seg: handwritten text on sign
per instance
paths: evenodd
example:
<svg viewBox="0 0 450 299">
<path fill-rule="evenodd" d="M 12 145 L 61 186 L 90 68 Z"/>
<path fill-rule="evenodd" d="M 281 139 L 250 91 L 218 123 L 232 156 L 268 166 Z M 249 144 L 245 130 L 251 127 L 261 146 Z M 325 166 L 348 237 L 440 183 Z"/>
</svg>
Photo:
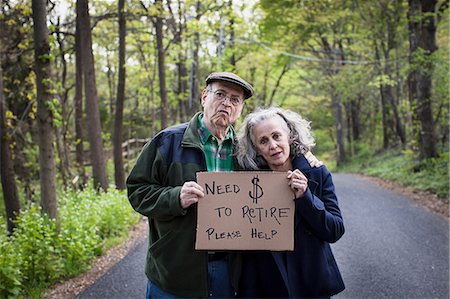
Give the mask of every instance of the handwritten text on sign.
<svg viewBox="0 0 450 299">
<path fill-rule="evenodd" d="M 198 201 L 198 211 L 196 249 L 210 250 L 293 250 L 294 213 L 295 211 L 294 194 L 288 186 L 286 177 L 288 173 L 280 172 L 202 172 L 197 174 L 197 183 L 204 188 L 205 197 Z"/>
</svg>

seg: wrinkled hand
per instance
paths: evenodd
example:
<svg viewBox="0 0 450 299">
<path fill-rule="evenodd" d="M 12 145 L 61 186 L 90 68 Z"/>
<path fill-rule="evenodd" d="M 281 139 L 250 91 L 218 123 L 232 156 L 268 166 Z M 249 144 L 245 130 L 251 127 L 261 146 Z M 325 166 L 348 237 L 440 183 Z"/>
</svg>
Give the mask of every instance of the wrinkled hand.
<svg viewBox="0 0 450 299">
<path fill-rule="evenodd" d="M 287 179 L 289 179 L 288 184 L 295 194 L 295 198 L 299 198 L 303 196 L 308 186 L 308 180 L 300 170 L 296 169 L 293 171 L 288 171 Z"/>
<path fill-rule="evenodd" d="M 204 197 L 204 191 L 202 187 L 200 185 L 193 181 L 186 181 L 181 188 L 180 195 L 180 203 L 182 208 L 185 209 L 192 205 L 193 204 L 198 202 L 199 198 L 200 198 Z"/>
<path fill-rule="evenodd" d="M 311 167 L 319 167 L 323 165 L 323 163 L 320 159 L 319 161 L 316 156 L 311 153 L 313 152 L 309 151 L 308 152 L 304 154 L 304 155 Z"/>
</svg>

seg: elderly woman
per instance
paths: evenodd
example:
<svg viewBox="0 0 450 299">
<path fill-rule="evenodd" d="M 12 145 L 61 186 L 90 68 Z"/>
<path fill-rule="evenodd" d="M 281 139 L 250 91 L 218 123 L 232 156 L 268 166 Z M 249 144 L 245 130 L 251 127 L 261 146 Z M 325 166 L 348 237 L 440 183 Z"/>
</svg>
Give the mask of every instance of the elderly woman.
<svg viewBox="0 0 450 299">
<path fill-rule="evenodd" d="M 255 111 L 246 117 L 239 133 L 237 159 L 241 167 L 250 170 L 268 170 L 286 172 L 287 183 L 295 194 L 295 225 L 294 250 L 287 252 L 255 251 L 243 253 L 242 277 L 239 286 L 238 297 L 265 298 L 271 297 L 282 298 L 319 298 L 329 297 L 342 291 L 345 287 L 329 244 L 338 241 L 344 233 L 344 226 L 331 175 L 324 165 L 315 168 L 310 166 L 305 156 L 315 144 L 310 131 L 309 123 L 296 113 L 275 107 Z"/>
</svg>

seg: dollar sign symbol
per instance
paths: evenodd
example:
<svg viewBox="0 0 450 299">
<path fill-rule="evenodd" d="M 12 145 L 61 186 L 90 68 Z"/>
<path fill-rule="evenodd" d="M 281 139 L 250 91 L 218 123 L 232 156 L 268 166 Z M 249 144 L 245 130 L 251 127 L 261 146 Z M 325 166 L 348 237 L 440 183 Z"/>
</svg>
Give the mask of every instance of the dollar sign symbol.
<svg viewBox="0 0 450 299">
<path fill-rule="evenodd" d="M 253 203 L 257 204 L 258 202 L 258 198 L 259 198 L 263 195 L 263 191 L 261 187 L 258 183 L 259 183 L 260 180 L 259 180 L 258 176 L 255 176 L 252 180 L 253 188 L 252 193 L 250 190 L 249 192 L 249 196 L 253 199 Z"/>
</svg>

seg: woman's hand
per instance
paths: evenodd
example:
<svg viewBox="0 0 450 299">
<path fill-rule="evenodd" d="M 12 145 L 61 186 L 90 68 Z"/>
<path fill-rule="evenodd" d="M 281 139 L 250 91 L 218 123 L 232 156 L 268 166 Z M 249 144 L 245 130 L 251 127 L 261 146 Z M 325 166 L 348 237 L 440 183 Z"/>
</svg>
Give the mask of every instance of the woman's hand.
<svg viewBox="0 0 450 299">
<path fill-rule="evenodd" d="M 296 169 L 293 171 L 288 171 L 287 179 L 289 180 L 288 184 L 293 191 L 294 191 L 295 197 L 296 198 L 302 197 L 306 191 L 306 190 L 308 186 L 308 180 L 300 170 Z"/>
<path fill-rule="evenodd" d="M 180 204 L 183 209 L 187 208 L 193 204 L 198 202 L 199 198 L 205 197 L 204 196 L 204 191 L 202 187 L 200 185 L 193 181 L 187 181 L 189 182 L 185 182 L 181 188 L 180 195 Z"/>
</svg>

